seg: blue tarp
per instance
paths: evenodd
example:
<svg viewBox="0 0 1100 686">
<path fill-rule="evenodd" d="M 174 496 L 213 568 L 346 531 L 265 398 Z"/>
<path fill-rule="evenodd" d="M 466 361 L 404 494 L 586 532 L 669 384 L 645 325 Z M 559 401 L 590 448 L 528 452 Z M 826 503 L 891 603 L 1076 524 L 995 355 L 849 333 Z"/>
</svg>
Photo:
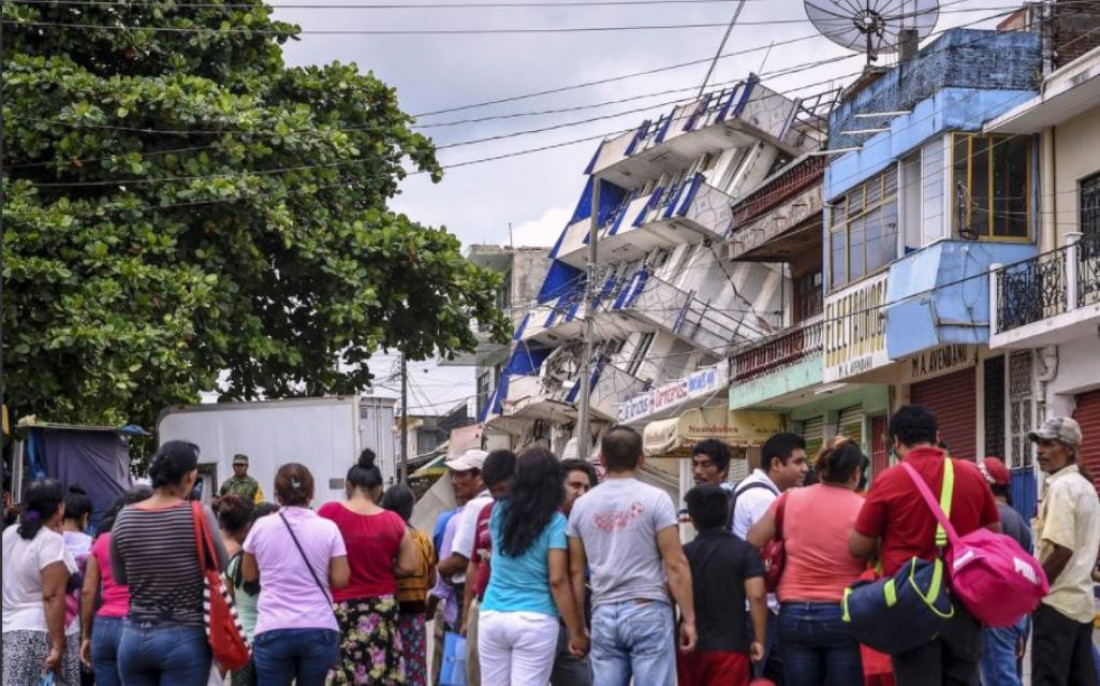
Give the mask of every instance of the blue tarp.
<svg viewBox="0 0 1100 686">
<path fill-rule="evenodd" d="M 95 528 L 106 509 L 120 495 L 132 487 L 128 446 L 118 433 L 110 431 L 94 431 L 47 429 L 37 428 L 31 430 L 31 435 L 37 437 L 36 444 L 44 447 L 46 465 L 49 476 L 58 479 L 66 489 L 72 485 L 80 485 L 87 493 L 93 504 L 91 527 Z"/>
</svg>

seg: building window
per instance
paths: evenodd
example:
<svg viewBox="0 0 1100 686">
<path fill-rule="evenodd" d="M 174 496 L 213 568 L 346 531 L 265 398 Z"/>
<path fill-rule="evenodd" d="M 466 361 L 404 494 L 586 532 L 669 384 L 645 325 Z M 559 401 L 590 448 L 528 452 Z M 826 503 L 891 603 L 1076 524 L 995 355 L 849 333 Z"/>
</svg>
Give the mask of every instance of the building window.
<svg viewBox="0 0 1100 686">
<path fill-rule="evenodd" d="M 632 355 L 627 372 L 632 376 L 638 377 L 638 372 L 642 365 L 645 361 L 655 336 L 654 332 L 643 334 Z"/>
<path fill-rule="evenodd" d="M 796 323 L 805 321 L 822 313 L 823 309 L 823 295 L 822 291 L 823 283 L 823 275 L 820 270 L 798 277 L 794 280 L 795 306 Z"/>
<path fill-rule="evenodd" d="M 993 136 L 978 134 L 954 134 L 952 146 L 953 194 L 954 223 L 959 236 L 970 239 L 1009 238 L 1027 239 L 1030 234 L 1030 194 L 1031 138 L 1024 136 Z"/>
<path fill-rule="evenodd" d="M 1003 356 L 984 360 L 984 411 L 985 455 L 994 456 L 1006 459 L 1005 446 L 1005 360 Z"/>
<path fill-rule="evenodd" d="M 1085 237 L 1100 240 L 1100 172 L 1080 181 L 1080 223 L 1081 231 Z"/>
<path fill-rule="evenodd" d="M 898 208 L 897 199 L 897 168 L 892 166 L 865 183 L 851 190 L 832 207 L 830 224 L 831 288 L 835 289 L 860 279 L 893 261 L 897 255 Z"/>
<path fill-rule="evenodd" d="M 478 416 L 482 416 L 490 397 L 493 374 L 493 370 L 489 369 L 478 375 L 476 382 L 476 390 L 477 408 Z"/>
<path fill-rule="evenodd" d="M 1033 427 L 1034 404 L 1032 390 L 1032 355 L 1030 350 L 1012 352 L 1009 358 L 1009 397 L 1010 443 L 1011 454 L 1006 461 L 1010 468 L 1030 467 L 1032 446 L 1028 436 Z"/>
</svg>

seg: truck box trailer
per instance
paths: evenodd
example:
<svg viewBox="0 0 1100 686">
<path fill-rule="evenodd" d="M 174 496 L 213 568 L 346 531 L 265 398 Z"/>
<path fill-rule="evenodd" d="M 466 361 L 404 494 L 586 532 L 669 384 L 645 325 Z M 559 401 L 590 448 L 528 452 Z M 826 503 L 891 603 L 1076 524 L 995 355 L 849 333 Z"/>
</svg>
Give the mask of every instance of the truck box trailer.
<svg viewBox="0 0 1100 686">
<path fill-rule="evenodd" d="M 158 441 L 183 440 L 197 444 L 201 451 L 199 470 L 202 481 L 202 500 L 209 502 L 225 480 L 233 476 L 232 459 L 238 453 L 247 455 L 250 461 L 249 474 L 259 482 L 268 501 L 275 502 L 274 479 L 280 465 L 295 462 L 308 466 L 315 479 L 315 504 L 345 498 L 344 478 L 364 447 L 374 450 L 385 484 L 395 483 L 398 476 L 395 455 L 394 410 L 395 400 L 381 397 L 344 396 L 175 406 L 164 409 L 158 421 Z"/>
</svg>

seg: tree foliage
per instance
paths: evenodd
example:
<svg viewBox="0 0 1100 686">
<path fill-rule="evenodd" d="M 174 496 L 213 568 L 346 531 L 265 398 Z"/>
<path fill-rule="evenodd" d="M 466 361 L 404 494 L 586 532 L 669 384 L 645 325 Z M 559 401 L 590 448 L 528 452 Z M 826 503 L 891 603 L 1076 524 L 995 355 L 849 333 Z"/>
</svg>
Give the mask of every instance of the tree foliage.
<svg viewBox="0 0 1100 686">
<path fill-rule="evenodd" d="M 498 279 L 461 258 L 459 241 L 444 229 L 425 227 L 387 207 L 408 167 L 437 179 L 442 175 L 430 140 L 414 132 L 392 89 L 352 64 L 287 68 L 281 47 L 298 28 L 272 20 L 270 8 L 243 0 L 224 5 L 137 0 L 106 4 L 4 3 L 4 346 L 7 395 L 17 412 L 70 422 L 152 422 L 164 405 L 194 401 L 221 381 L 226 400 L 360 392 L 370 386 L 370 354 L 378 348 L 402 350 L 416 360 L 474 348 L 470 319 L 487 322 L 498 341 L 506 338 L 508 325 L 493 303 Z"/>
</svg>

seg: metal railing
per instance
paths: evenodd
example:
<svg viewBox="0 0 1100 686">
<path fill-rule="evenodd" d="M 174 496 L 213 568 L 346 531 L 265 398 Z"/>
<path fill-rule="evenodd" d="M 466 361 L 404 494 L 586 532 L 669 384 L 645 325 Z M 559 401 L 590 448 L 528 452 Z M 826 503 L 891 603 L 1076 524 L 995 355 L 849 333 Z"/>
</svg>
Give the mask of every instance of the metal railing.
<svg viewBox="0 0 1100 686">
<path fill-rule="evenodd" d="M 1077 291 L 1076 305 L 1080 307 L 1100 302 L 1100 231 L 1084 236 L 1072 246 L 1076 253 Z"/>
<path fill-rule="evenodd" d="M 1010 330 L 1060 314 L 1067 310 L 1067 246 L 1037 256 L 1026 261 L 1007 266 L 996 273 L 997 300 L 995 304 L 997 315 L 997 332 Z"/>
<path fill-rule="evenodd" d="M 1022 262 L 994 269 L 992 277 L 994 316 L 992 334 L 1001 333 L 1100 302 L 1100 234 L 1088 234 L 1064 246 Z"/>
<path fill-rule="evenodd" d="M 809 354 L 823 350 L 823 323 L 821 315 L 769 338 L 754 342 L 733 353 L 732 358 L 732 378 L 736 381 L 744 381 L 800 360 Z"/>
</svg>

